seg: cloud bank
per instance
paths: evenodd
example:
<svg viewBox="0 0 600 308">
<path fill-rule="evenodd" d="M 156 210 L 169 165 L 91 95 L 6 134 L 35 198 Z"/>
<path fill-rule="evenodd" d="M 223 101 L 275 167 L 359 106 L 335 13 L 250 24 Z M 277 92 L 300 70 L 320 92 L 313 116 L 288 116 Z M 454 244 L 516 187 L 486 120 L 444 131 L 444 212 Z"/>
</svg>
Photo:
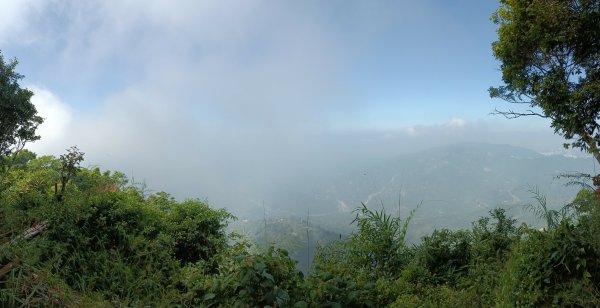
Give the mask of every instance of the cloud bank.
<svg viewBox="0 0 600 308">
<path fill-rule="evenodd" d="M 16 55 L 35 95 L 34 102 L 46 121 L 40 128 L 42 140 L 31 145 L 36 152 L 58 155 L 73 144 L 86 153 L 86 164 L 124 172 L 138 181 L 146 180 L 152 189 L 170 191 L 179 198 L 192 197 L 207 198 L 217 206 L 239 208 L 291 188 L 295 178 L 322 177 L 348 165 L 456 142 L 479 141 L 523 145 L 547 152 L 562 144 L 547 128 L 547 122 L 528 129 L 486 116 L 493 108 L 485 89 L 499 80 L 488 46 L 494 33 L 493 26 L 473 27 L 471 23 L 489 23 L 490 4 L 459 3 L 443 4 L 433 1 L 374 2 L 355 1 L 150 1 L 9 1 L 0 12 L 0 40 L 5 55 Z M 461 15 L 465 7 L 480 10 L 481 14 Z"/>
</svg>

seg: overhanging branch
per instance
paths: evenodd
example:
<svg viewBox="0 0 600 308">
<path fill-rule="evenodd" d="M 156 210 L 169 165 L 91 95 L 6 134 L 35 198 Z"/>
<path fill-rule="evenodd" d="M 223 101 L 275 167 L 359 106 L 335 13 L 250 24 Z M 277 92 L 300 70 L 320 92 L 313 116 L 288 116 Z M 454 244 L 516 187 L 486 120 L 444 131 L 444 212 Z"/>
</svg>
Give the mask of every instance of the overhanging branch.
<svg viewBox="0 0 600 308">
<path fill-rule="evenodd" d="M 550 117 L 534 111 L 532 110 L 527 110 L 523 112 L 518 112 L 511 110 L 505 111 L 501 111 L 495 108 L 494 112 L 493 112 L 489 114 L 496 115 L 501 115 L 507 118 L 508 119 L 513 119 L 525 116 L 537 116 L 543 118 L 550 118 Z"/>
</svg>

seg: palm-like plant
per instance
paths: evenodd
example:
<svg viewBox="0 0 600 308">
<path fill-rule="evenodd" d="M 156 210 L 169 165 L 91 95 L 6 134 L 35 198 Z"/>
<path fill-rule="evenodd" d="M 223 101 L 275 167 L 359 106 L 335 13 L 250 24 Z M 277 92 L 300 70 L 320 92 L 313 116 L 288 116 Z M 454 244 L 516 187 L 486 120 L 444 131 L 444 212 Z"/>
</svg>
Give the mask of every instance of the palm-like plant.
<svg viewBox="0 0 600 308">
<path fill-rule="evenodd" d="M 384 207 L 379 211 L 369 209 L 363 202 L 361 207 L 354 210 L 356 216 L 352 222 L 357 224 L 359 231 L 352 236 L 358 245 L 357 252 L 360 258 L 364 261 L 364 265 L 375 270 L 375 274 L 393 267 L 402 265 L 402 257 L 406 247 L 405 240 L 408 226 L 417 208 L 413 209 L 404 221 L 398 216 L 386 213 Z"/>
</svg>

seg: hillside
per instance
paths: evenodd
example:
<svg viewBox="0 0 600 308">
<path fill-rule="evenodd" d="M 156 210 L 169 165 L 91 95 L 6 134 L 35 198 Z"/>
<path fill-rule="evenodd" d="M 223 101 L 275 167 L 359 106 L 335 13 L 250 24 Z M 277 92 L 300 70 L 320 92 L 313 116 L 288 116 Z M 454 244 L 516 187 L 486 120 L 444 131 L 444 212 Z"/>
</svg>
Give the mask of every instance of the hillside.
<svg viewBox="0 0 600 308">
<path fill-rule="evenodd" d="M 555 178 L 564 173 L 593 173 L 594 164 L 590 158 L 576 158 L 559 155 L 544 155 L 528 149 L 506 145 L 479 143 L 464 143 L 430 149 L 385 160 L 371 161 L 360 161 L 331 170 L 329 177 L 299 177 L 292 180 L 266 204 L 266 217 L 306 217 L 306 208 L 310 209 L 312 221 L 333 227 L 339 219 L 342 224 L 336 232 L 347 232 L 348 213 L 363 204 L 379 208 L 383 204 L 389 211 L 397 213 L 399 197 L 401 204 L 401 215 L 422 202 L 415 220 L 428 220 L 420 225 L 425 233 L 437 228 L 457 228 L 468 227 L 471 221 L 485 214 L 494 207 L 503 207 L 519 218 L 521 214 L 521 206 L 533 202 L 532 195 L 529 191 L 536 186 L 548 198 L 550 207 L 559 207 L 572 200 L 579 187 L 566 187 L 568 180 Z M 252 211 L 237 213 L 240 217 L 261 220 L 265 214 L 262 208 L 255 207 Z"/>
<path fill-rule="evenodd" d="M 572 201 L 580 187 L 566 186 L 567 180 L 555 178 L 564 173 L 589 172 L 594 163 L 588 158 L 576 158 L 559 155 L 544 155 L 528 149 L 506 145 L 479 143 L 464 143 L 434 148 L 407 155 L 400 156 L 388 161 L 366 162 L 361 165 L 348 166 L 345 173 L 339 172 L 339 176 L 310 182 L 312 186 L 302 188 L 300 184 L 292 186 L 298 191 L 290 192 L 288 203 L 303 200 L 310 209 L 310 213 L 280 209 L 276 205 L 232 223 L 231 229 L 246 235 L 261 246 L 273 244 L 287 249 L 293 258 L 299 261 L 299 269 L 306 270 L 307 260 L 311 260 L 318 244 L 325 244 L 337 239 L 347 237 L 356 227 L 350 224 L 355 215 L 352 211 L 363 203 L 371 208 L 380 209 L 383 204 L 387 211 L 397 216 L 398 210 L 398 199 L 401 191 L 400 216 L 405 217 L 421 202 L 408 230 L 407 241 L 415 243 L 436 229 L 448 228 L 454 230 L 469 228 L 476 219 L 487 215 L 490 210 L 497 207 L 503 208 L 519 223 L 525 222 L 533 226 L 541 226 L 542 221 L 536 218 L 525 208 L 526 204 L 535 203 L 531 190 L 537 187 L 541 193 L 547 197 L 549 208 L 559 208 Z M 304 199 L 297 193 L 303 189 L 311 189 L 317 192 L 307 192 Z"/>
<path fill-rule="evenodd" d="M 345 210 L 354 208 L 362 202 L 370 206 L 379 206 L 383 203 L 390 211 L 397 210 L 399 195 L 401 200 L 400 212 L 406 212 L 419 203 L 423 203 L 415 218 L 419 223 L 422 232 L 431 232 L 433 228 L 449 228 L 453 229 L 467 227 L 470 222 L 495 207 L 507 208 L 515 216 L 521 216 L 521 206 L 532 202 L 532 194 L 528 191 L 535 186 L 551 200 L 551 207 L 562 206 L 573 198 L 578 188 L 565 186 L 567 180 L 555 178 L 561 174 L 574 172 L 593 173 L 593 163 L 591 159 L 581 158 L 571 158 L 558 155 L 546 156 L 530 150 L 513 146 L 477 143 L 465 143 L 431 149 L 424 151 L 399 157 L 390 161 L 375 162 L 370 165 L 355 169 L 328 186 L 329 198 L 337 201 L 338 208 Z"/>
</svg>

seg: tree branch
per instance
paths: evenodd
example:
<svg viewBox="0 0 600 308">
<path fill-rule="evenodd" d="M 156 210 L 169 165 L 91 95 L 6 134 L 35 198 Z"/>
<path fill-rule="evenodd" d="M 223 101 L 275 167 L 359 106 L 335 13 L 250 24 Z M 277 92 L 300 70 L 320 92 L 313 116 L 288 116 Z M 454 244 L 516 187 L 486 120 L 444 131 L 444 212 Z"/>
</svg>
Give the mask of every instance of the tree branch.
<svg viewBox="0 0 600 308">
<path fill-rule="evenodd" d="M 512 110 L 505 111 L 501 111 L 495 108 L 494 112 L 490 113 L 492 115 L 501 115 L 508 119 L 513 119 L 525 116 L 537 116 L 543 118 L 551 118 L 551 117 L 541 114 L 532 110 L 527 110 L 524 112 L 516 112 Z"/>
<path fill-rule="evenodd" d="M 9 263 L 0 268 L 0 278 L 1 278 L 10 272 L 18 263 L 18 261 L 12 261 L 14 262 L 9 262 Z"/>
</svg>

